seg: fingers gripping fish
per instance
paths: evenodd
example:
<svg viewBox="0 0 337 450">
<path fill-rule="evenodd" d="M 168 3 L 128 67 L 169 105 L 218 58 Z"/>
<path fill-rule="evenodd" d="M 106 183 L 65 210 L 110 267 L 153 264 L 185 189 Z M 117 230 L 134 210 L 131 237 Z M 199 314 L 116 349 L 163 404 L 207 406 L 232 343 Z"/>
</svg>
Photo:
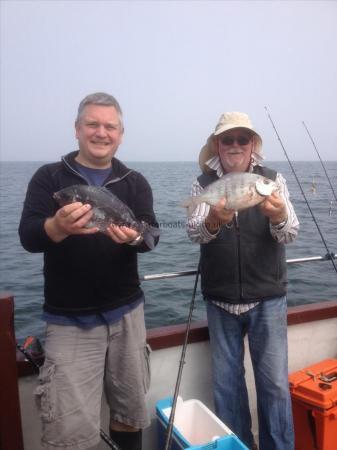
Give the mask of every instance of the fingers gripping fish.
<svg viewBox="0 0 337 450">
<path fill-rule="evenodd" d="M 275 182 L 261 175 L 250 173 L 238 173 L 234 172 L 225 175 L 218 180 L 208 185 L 200 195 L 191 197 L 183 202 L 182 206 L 187 208 L 190 215 L 198 204 L 205 202 L 211 206 L 215 206 L 222 198 L 226 198 L 226 209 L 238 211 L 246 209 L 261 203 L 265 198 L 277 190 L 277 186 Z"/>
<path fill-rule="evenodd" d="M 152 226 L 142 221 L 138 221 L 130 208 L 107 189 L 103 187 L 99 187 L 83 185 L 73 185 L 56 192 L 53 197 L 61 207 L 71 203 L 78 202 L 85 204 L 91 204 L 93 215 L 87 227 L 97 227 L 101 232 L 105 232 L 108 226 L 112 224 L 119 226 L 126 226 L 134 229 L 140 233 L 149 248 L 154 248 L 154 238 L 159 236 L 160 232 L 158 228 Z"/>
</svg>

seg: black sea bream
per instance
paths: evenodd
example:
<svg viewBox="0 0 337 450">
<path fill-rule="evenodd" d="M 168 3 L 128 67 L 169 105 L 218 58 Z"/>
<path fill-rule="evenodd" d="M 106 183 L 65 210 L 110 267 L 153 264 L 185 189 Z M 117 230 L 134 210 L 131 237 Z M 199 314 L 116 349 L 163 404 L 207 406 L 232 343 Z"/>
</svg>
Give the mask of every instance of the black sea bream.
<svg viewBox="0 0 337 450">
<path fill-rule="evenodd" d="M 278 188 L 275 182 L 263 176 L 251 173 L 240 173 L 234 172 L 225 175 L 218 180 L 208 185 L 200 195 L 194 196 L 189 198 L 182 203 L 182 206 L 188 208 L 190 214 L 198 204 L 205 202 L 211 206 L 215 206 L 222 198 L 226 198 L 226 203 L 225 208 L 239 211 L 256 205 L 263 201 L 265 197 L 272 194 Z"/>
<path fill-rule="evenodd" d="M 56 192 L 53 196 L 60 206 L 64 206 L 71 203 L 80 202 L 84 204 L 91 204 L 93 215 L 87 227 L 97 227 L 101 232 L 105 232 L 108 226 L 112 224 L 119 226 L 124 226 L 135 229 L 142 235 L 147 246 L 152 249 L 154 246 L 154 237 L 159 236 L 160 232 L 158 228 L 152 226 L 142 221 L 138 221 L 130 208 L 107 189 L 103 187 L 99 187 L 84 185 L 73 185 Z"/>
</svg>

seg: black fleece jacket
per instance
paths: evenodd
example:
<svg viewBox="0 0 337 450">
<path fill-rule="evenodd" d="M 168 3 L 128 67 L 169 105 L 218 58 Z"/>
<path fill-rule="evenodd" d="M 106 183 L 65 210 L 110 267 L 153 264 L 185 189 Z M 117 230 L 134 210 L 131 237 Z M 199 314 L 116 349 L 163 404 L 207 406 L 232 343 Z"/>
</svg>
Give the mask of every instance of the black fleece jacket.
<svg viewBox="0 0 337 450">
<path fill-rule="evenodd" d="M 139 280 L 137 264 L 137 252 L 150 251 L 144 242 L 139 246 L 116 243 L 102 233 L 91 235 L 71 235 L 59 243 L 55 243 L 49 238 L 44 229 L 44 223 L 47 218 L 53 216 L 59 207 L 52 196 L 54 192 L 74 184 L 87 184 L 86 180 L 77 172 L 74 160 L 78 152 L 73 152 L 63 157 L 61 162 L 47 164 L 38 169 L 29 183 L 19 227 L 19 234 L 23 247 L 30 252 L 44 252 L 45 299 L 44 308 L 48 312 L 65 315 L 91 314 L 97 312 L 110 310 L 130 303 L 139 297 L 142 293 Z M 157 227 L 156 219 L 153 210 L 153 200 L 151 188 L 145 178 L 139 173 L 129 169 L 117 159 L 112 159 L 112 175 L 105 181 L 104 186 L 131 208 L 137 218 Z M 155 243 L 159 242 L 157 237 Z"/>
</svg>

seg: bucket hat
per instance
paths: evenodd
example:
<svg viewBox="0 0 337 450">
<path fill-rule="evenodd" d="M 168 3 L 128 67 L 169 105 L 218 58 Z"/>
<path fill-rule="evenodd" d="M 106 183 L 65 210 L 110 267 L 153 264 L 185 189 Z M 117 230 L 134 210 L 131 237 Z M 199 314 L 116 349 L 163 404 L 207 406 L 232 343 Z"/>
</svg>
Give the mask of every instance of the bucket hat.
<svg viewBox="0 0 337 450">
<path fill-rule="evenodd" d="M 199 157 L 199 165 L 203 172 L 210 170 L 205 163 L 211 158 L 217 154 L 217 151 L 214 137 L 232 129 L 239 128 L 244 128 L 248 130 L 252 133 L 254 141 L 253 151 L 252 154 L 256 161 L 260 162 L 263 158 L 262 151 L 262 140 L 259 134 L 255 131 L 251 122 L 247 114 L 240 112 L 226 112 L 221 115 L 213 133 L 208 138 L 205 145 L 201 149 Z"/>
</svg>

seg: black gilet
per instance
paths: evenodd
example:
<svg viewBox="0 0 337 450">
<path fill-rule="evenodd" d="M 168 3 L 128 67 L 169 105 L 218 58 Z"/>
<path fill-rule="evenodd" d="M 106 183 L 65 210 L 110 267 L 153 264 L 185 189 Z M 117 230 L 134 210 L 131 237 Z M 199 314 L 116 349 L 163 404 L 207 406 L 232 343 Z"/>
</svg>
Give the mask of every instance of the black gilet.
<svg viewBox="0 0 337 450">
<path fill-rule="evenodd" d="M 209 299 L 231 303 L 247 303 L 257 300 L 263 300 L 279 296 L 285 295 L 287 280 L 285 252 L 284 244 L 277 242 L 271 235 L 270 230 L 269 219 L 260 212 L 259 207 L 255 206 L 238 213 L 237 219 L 230 224 L 223 226 L 215 239 L 206 244 L 201 244 L 201 284 L 203 296 Z M 197 178 L 202 188 L 219 178 L 214 171 L 208 174 L 203 174 Z M 277 174 L 274 170 L 255 165 L 254 172 L 275 180 Z"/>
</svg>

